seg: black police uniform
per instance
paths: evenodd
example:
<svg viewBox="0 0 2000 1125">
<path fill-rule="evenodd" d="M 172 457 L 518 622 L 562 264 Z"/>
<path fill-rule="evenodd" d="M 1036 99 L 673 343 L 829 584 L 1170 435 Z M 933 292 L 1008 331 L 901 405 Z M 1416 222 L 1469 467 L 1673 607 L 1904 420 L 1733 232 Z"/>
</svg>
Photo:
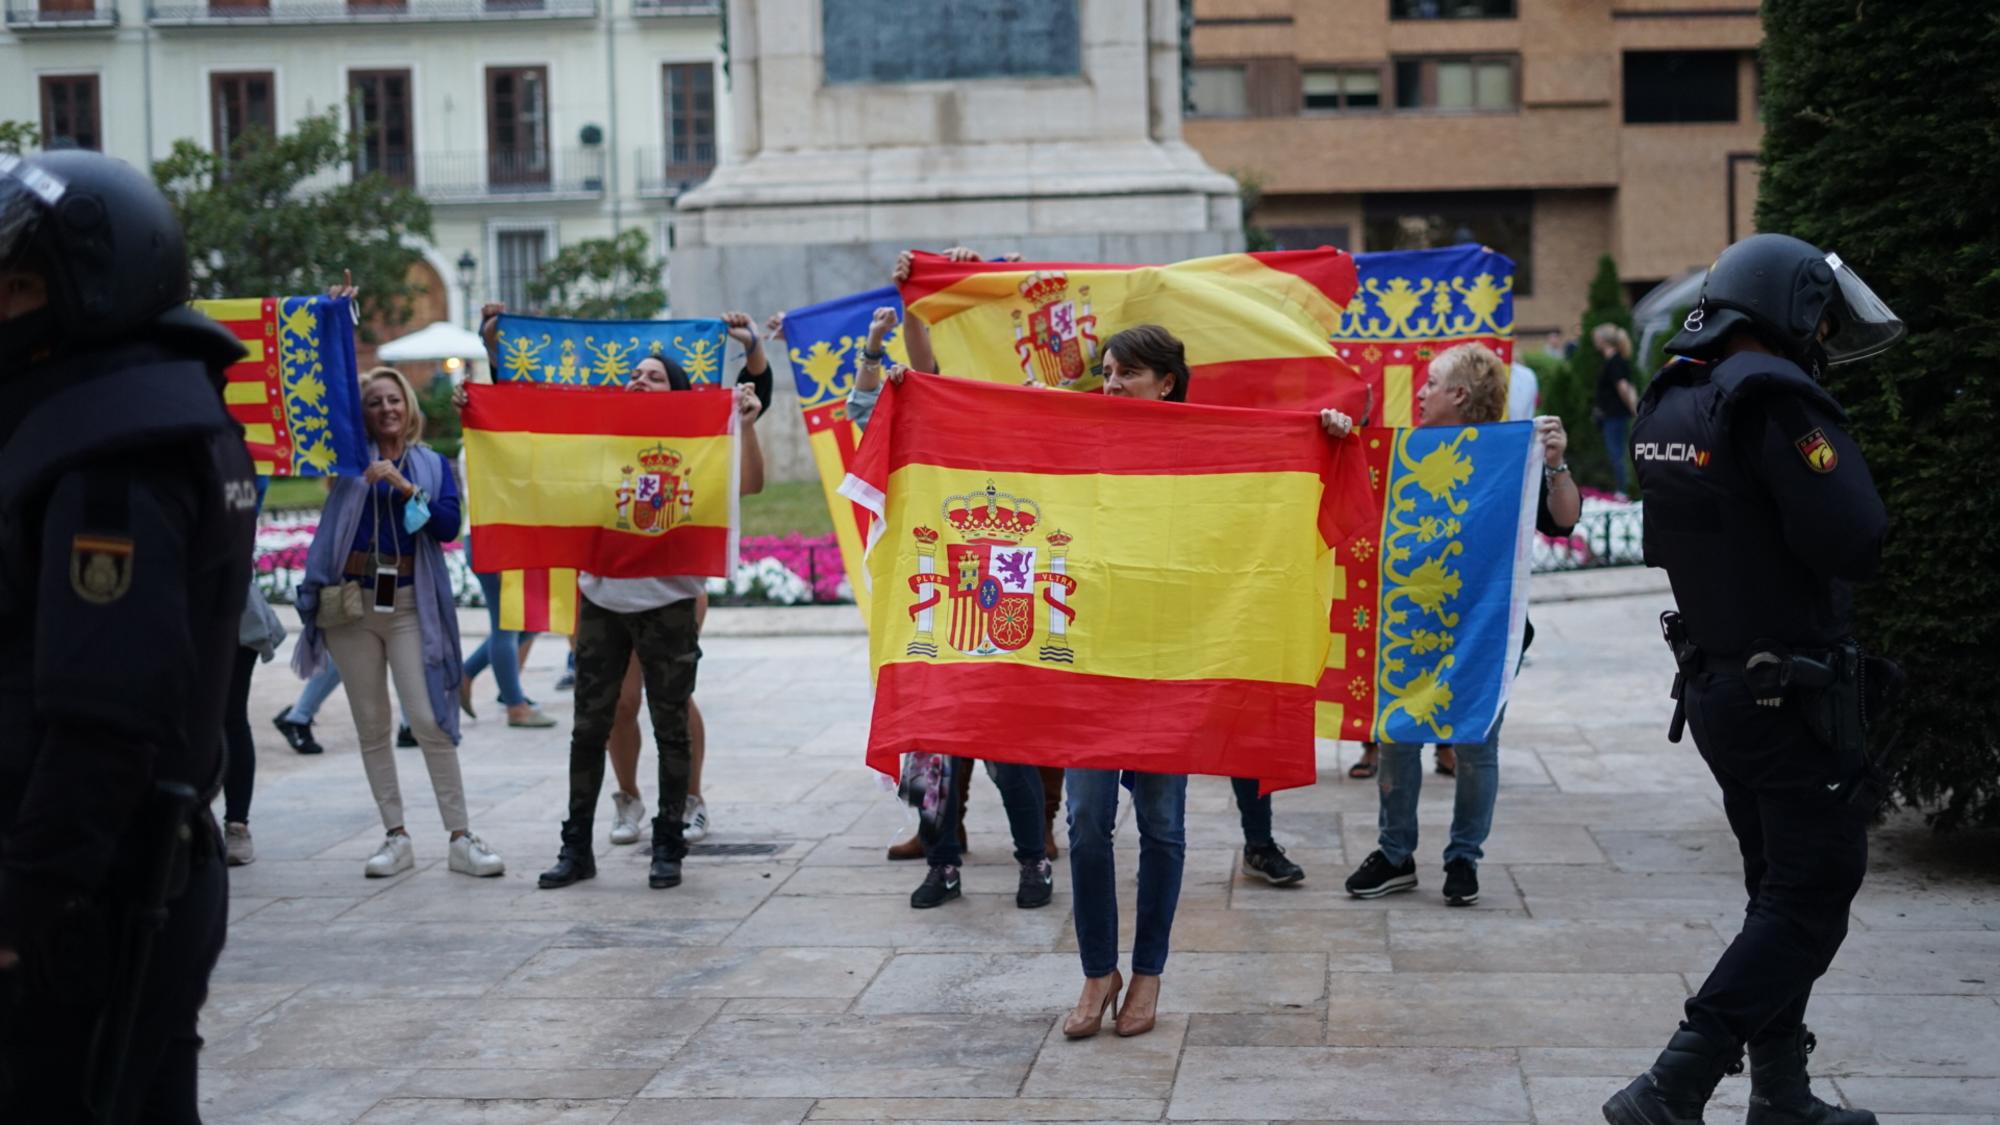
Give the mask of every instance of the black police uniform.
<svg viewBox="0 0 2000 1125">
<path fill-rule="evenodd" d="M 1796 1033 L 1814 981 L 1826 971 L 1847 932 L 1849 906 L 1865 875 L 1868 802 L 1849 800 L 1850 777 L 1808 727 L 1795 706 L 1761 707 L 1744 683 L 1744 659 L 1768 640 L 1802 651 L 1831 648 L 1851 632 L 1846 582 L 1869 579 L 1877 569 L 1887 518 L 1862 454 L 1845 431 L 1840 406 L 1796 365 L 1780 357 L 1743 351 L 1714 365 L 1677 361 L 1649 388 L 1633 432 L 1635 461 L 1645 497 L 1645 562 L 1666 569 L 1698 664 L 1689 667 L 1683 705 L 1697 746 L 1722 789 L 1725 811 L 1743 854 L 1750 904 L 1743 929 L 1686 1008 L 1688 1023 L 1714 1040 L 1748 1044 Z"/>
<path fill-rule="evenodd" d="M 0 1121 L 58 1125 L 96 1120 L 196 1123 L 196 1019 L 223 941 L 227 892 L 219 833 L 207 808 L 222 775 L 222 714 L 253 546 L 257 490 L 241 432 L 221 401 L 222 371 L 243 349 L 227 331 L 184 306 L 187 268 L 167 204 L 137 170 L 93 154 L 63 153 L 34 158 L 72 181 L 44 213 L 23 215 L 18 183 L 5 208 L 11 247 L 0 247 L 0 267 L 46 271 L 50 300 L 45 312 L 0 323 L 0 575 L 0 947 L 18 952 L 18 965 L 0 972 Z M 155 930 L 137 910 L 149 900 L 167 907 Z M 131 952 L 148 950 L 143 972 Z"/>
</svg>

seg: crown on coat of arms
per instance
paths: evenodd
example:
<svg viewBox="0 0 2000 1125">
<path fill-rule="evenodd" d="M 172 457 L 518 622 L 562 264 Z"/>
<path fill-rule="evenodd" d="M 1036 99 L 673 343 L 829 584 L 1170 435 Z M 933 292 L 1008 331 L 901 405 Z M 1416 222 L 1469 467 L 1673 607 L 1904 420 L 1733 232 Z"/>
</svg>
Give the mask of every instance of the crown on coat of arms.
<svg viewBox="0 0 2000 1125">
<path fill-rule="evenodd" d="M 913 536 L 919 543 L 928 544 L 935 544 L 939 538 L 939 533 L 931 528 L 919 526 L 912 531 Z"/>
<path fill-rule="evenodd" d="M 993 540 L 1017 543 L 1028 536 L 1039 522 L 1039 506 L 1034 501 L 998 491 L 993 482 L 989 481 L 984 492 L 948 497 L 942 505 L 943 516 L 961 536 L 970 541 Z"/>
<path fill-rule="evenodd" d="M 670 472 L 678 468 L 684 459 L 680 452 L 668 449 L 661 445 L 639 452 L 638 459 L 645 471 L 656 473 Z"/>
<path fill-rule="evenodd" d="M 1019 283 L 1019 291 L 1032 305 L 1041 306 L 1062 300 L 1066 293 L 1068 282 L 1066 273 L 1062 271 L 1038 271 L 1030 274 Z"/>
<path fill-rule="evenodd" d="M 1065 547 L 1072 542 L 1073 537 L 1069 533 L 1058 530 L 1047 536 L 1047 541 L 1053 546 L 1058 548 Z"/>
</svg>

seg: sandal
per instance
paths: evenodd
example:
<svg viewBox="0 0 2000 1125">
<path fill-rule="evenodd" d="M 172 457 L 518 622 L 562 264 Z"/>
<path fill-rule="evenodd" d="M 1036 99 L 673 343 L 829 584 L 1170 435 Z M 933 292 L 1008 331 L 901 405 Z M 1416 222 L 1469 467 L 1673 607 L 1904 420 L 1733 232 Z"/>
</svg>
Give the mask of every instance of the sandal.
<svg viewBox="0 0 2000 1125">
<path fill-rule="evenodd" d="M 1365 753 L 1363 758 L 1347 770 L 1347 777 L 1359 780 L 1374 778 L 1378 771 L 1378 761 Z"/>
<path fill-rule="evenodd" d="M 1436 775 L 1450 777 L 1455 777 L 1456 758 L 1455 750 L 1447 746 L 1440 746 L 1438 750 L 1451 752 L 1451 759 L 1448 765 L 1442 754 L 1439 755 L 1434 767 Z"/>
</svg>

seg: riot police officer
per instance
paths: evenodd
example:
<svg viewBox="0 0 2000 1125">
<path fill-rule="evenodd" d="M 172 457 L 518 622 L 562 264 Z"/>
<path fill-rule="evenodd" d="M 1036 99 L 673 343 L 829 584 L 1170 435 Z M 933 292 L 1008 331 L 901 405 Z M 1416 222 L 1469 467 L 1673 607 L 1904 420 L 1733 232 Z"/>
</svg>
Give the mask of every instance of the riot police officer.
<svg viewBox="0 0 2000 1125">
<path fill-rule="evenodd" d="M 1860 735 L 1863 662 L 1851 639 L 1847 583 L 1871 578 L 1878 563 L 1887 517 L 1861 452 L 1846 431 L 1843 410 L 1817 380 L 1827 366 L 1879 353 L 1902 335 L 1903 324 L 1839 257 L 1782 234 L 1759 234 L 1726 248 L 1706 276 L 1700 303 L 1666 347 L 1681 357 L 1664 369 L 1643 397 L 1631 438 L 1643 495 L 1646 564 L 1667 570 L 1679 612 L 1665 617 L 1679 667 L 1675 739 L 1683 716 L 1723 794 L 1725 812 L 1742 852 L 1750 901 L 1743 927 L 1685 1009 L 1685 1019 L 1656 1063 L 1603 1106 L 1612 1125 L 1678 1125 L 1701 1122 L 1704 1102 L 1748 1050 L 1752 1085 L 1749 1125 L 1869 1125 L 1874 1114 L 1828 1106 L 1810 1092 L 1804 1059 L 1815 1043 L 1802 1021 L 1813 983 L 1830 965 L 1846 933 L 1849 907 L 1864 877 L 1869 800 Z"/>
<path fill-rule="evenodd" d="M 252 548 L 257 491 L 240 430 L 222 404 L 222 370 L 244 352 L 231 333 L 187 307 L 189 274 L 183 235 L 166 200 L 142 172 L 96 153 L 70 151 L 0 159 L 0 1121 L 196 1122 L 196 1018 L 223 940 L 227 893 L 219 838 L 207 805 L 221 777 L 221 720 Z"/>
</svg>

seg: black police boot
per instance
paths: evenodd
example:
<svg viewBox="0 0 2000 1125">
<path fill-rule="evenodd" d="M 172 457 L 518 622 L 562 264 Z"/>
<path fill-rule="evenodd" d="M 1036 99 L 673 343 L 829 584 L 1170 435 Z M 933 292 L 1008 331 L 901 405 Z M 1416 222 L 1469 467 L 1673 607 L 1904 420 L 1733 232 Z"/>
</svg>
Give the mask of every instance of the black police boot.
<svg viewBox="0 0 2000 1125">
<path fill-rule="evenodd" d="M 669 849 L 671 845 L 655 839 L 652 849 L 652 858 L 649 870 L 648 883 L 650 888 L 659 889 L 670 888 L 678 885 L 682 882 L 681 859 L 672 855 Z"/>
<path fill-rule="evenodd" d="M 1750 1044 L 1751 1090 L 1746 1125 L 1877 1125 L 1877 1116 L 1870 1111 L 1845 1109 L 1827 1104 L 1811 1093 L 1805 1058 L 1816 1048 L 1816 1038 L 1802 1025 L 1794 1033 Z"/>
<path fill-rule="evenodd" d="M 562 830 L 562 844 L 557 861 L 551 868 L 540 874 L 537 885 L 544 889 L 553 889 L 567 886 L 578 881 L 594 878 L 597 872 L 594 855 L 589 839 L 591 824 L 574 825 L 572 821 L 565 821 Z"/>
<path fill-rule="evenodd" d="M 1603 1114 L 1609 1125 L 1703 1125 L 1703 1108 L 1724 1074 L 1740 1070 L 1740 1050 L 1733 1044 L 1716 1042 L 1683 1024 L 1653 1065 L 1603 1105 Z"/>
</svg>

